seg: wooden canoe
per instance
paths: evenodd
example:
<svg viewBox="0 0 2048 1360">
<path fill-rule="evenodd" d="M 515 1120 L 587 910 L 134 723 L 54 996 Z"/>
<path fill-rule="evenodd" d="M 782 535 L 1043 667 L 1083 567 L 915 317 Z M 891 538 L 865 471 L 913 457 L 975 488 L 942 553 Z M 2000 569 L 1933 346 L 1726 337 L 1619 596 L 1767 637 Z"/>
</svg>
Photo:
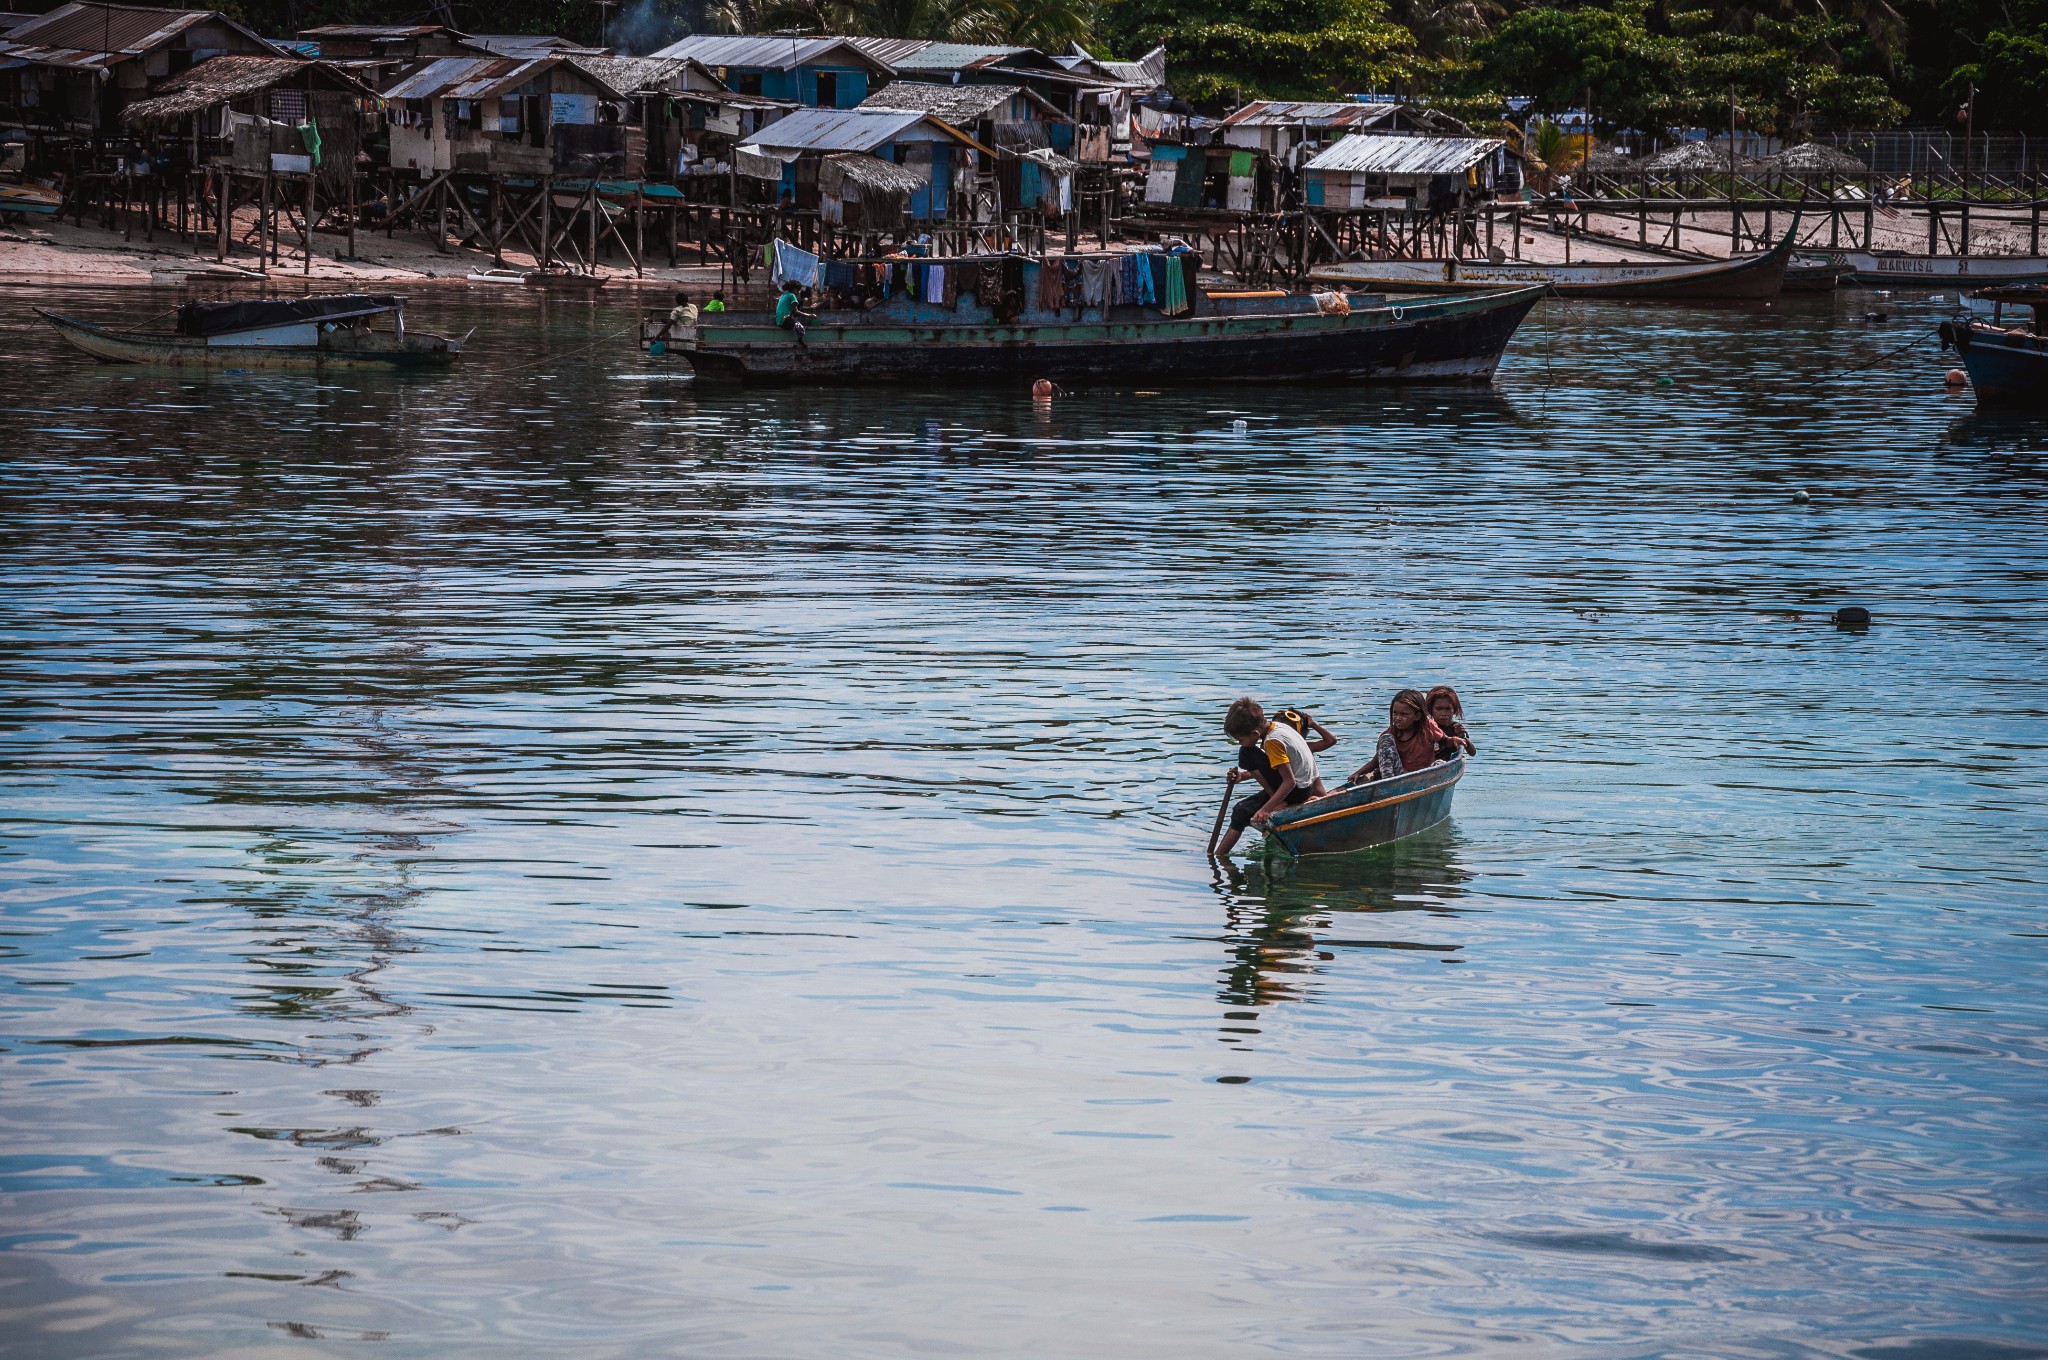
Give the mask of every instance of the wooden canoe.
<svg viewBox="0 0 2048 1360">
<path fill-rule="evenodd" d="M 213 344 L 205 337 L 120 330 L 66 316 L 39 307 L 33 309 L 73 347 L 104 362 L 218 369 L 270 369 L 336 366 L 437 367 L 450 365 L 462 349 L 462 341 L 420 332 L 323 333 L 314 344 Z"/>
<path fill-rule="evenodd" d="M 1432 828 L 1449 818 L 1455 786 L 1466 768 L 1466 757 L 1460 755 L 1452 760 L 1387 779 L 1346 786 L 1323 797 L 1278 812 L 1269 819 L 1265 833 L 1267 843 L 1294 856 L 1346 853 L 1387 844 Z"/>
</svg>

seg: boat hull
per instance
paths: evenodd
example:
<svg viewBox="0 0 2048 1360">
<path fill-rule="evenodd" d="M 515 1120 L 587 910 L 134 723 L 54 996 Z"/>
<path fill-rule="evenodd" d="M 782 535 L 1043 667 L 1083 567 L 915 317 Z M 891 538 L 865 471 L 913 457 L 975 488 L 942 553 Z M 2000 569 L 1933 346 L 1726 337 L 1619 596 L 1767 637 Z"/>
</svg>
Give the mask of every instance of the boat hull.
<svg viewBox="0 0 2048 1360">
<path fill-rule="evenodd" d="M 1862 251 L 1828 251 L 1824 258 L 1849 267 L 1846 279 L 1850 282 L 1898 288 L 1963 286 L 2040 281 L 2048 281 L 2048 256 L 1940 256 L 1909 254 L 1878 254 Z"/>
<path fill-rule="evenodd" d="M 1294 856 L 1338 854 L 1377 847 L 1426 831 L 1449 818 L 1455 786 L 1466 768 L 1466 757 L 1461 755 L 1450 761 L 1391 778 L 1345 787 L 1323 798 L 1285 810 L 1270 817 L 1265 834 L 1268 844 Z"/>
<path fill-rule="evenodd" d="M 211 369 L 288 369 L 338 366 L 425 368 L 449 366 L 460 351 L 460 342 L 417 332 L 402 337 L 374 332 L 370 344 L 330 345 L 326 338 L 314 346 L 278 346 L 235 344 L 209 344 L 205 338 L 119 331 L 38 308 L 36 312 L 71 346 L 103 362 Z"/>
<path fill-rule="evenodd" d="M 1788 238 L 1772 251 L 1726 261 L 1550 264 L 1523 262 L 1495 264 L 1483 261 L 1369 261 L 1330 266 L 1318 271 L 1316 277 L 1358 288 L 1439 291 L 1486 286 L 1548 284 L 1561 296 L 1574 298 L 1679 302 L 1754 301 L 1776 297 L 1783 288 L 1790 251 Z"/>
<path fill-rule="evenodd" d="M 1490 379 L 1510 338 L 1546 289 L 1532 286 L 1336 315 L 1315 312 L 1279 315 L 1216 314 L 1177 318 L 1014 325 L 961 325 L 860 321 L 834 325 L 831 315 L 809 324 L 804 345 L 768 321 L 740 317 L 680 333 L 671 343 L 701 377 L 758 381 L 969 381 L 1049 379 L 1070 384 L 1344 379 L 1394 381 Z"/>
<path fill-rule="evenodd" d="M 2011 407 L 2048 407 L 2048 342 L 2033 334 L 2014 334 L 1986 326 L 1945 322 L 1940 329 L 1945 348 L 1953 344 L 1969 377 L 1975 398 L 1980 405 Z"/>
</svg>

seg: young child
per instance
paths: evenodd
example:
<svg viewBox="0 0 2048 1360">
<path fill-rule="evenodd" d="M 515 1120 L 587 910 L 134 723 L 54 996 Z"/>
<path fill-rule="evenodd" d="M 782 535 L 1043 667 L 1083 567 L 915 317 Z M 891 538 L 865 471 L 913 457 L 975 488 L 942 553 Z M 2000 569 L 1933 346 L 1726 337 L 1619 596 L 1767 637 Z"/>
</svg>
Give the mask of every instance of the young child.
<svg viewBox="0 0 2048 1360">
<path fill-rule="evenodd" d="M 705 314 L 724 313 L 727 309 L 726 301 L 722 290 L 714 291 L 712 296 L 702 309 Z"/>
<path fill-rule="evenodd" d="M 1348 784 L 1374 781 L 1425 768 L 1439 760 L 1446 759 L 1458 749 L 1430 718 L 1428 702 L 1422 692 L 1405 687 L 1394 696 L 1389 705 L 1389 725 L 1378 737 L 1374 758 L 1350 776 Z"/>
<path fill-rule="evenodd" d="M 1446 685 L 1440 685 L 1428 690 L 1427 699 L 1430 718 L 1449 740 L 1469 756 L 1476 756 L 1476 749 L 1462 720 L 1462 706 L 1455 689 Z"/>
<path fill-rule="evenodd" d="M 1318 774 L 1315 752 L 1300 730 L 1290 724 L 1270 721 L 1258 703 L 1247 696 L 1236 700 L 1225 713 L 1223 734 L 1240 747 L 1239 768 L 1233 768 L 1227 777 L 1232 786 L 1249 777 L 1260 783 L 1260 791 L 1236 802 L 1228 830 L 1218 844 L 1216 854 L 1228 855 L 1247 827 L 1258 824 L 1283 807 L 1298 805 L 1326 792 Z M 1303 713 L 1304 724 L 1319 733 L 1318 740 L 1334 745 L 1335 737 Z"/>
</svg>

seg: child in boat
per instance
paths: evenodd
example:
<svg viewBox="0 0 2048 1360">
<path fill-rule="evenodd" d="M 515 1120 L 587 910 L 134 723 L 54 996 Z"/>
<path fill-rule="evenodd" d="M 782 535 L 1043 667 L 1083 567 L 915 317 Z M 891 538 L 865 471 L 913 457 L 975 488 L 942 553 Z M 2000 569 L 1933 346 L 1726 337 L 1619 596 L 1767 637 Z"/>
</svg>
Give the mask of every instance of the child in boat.
<svg viewBox="0 0 2048 1360">
<path fill-rule="evenodd" d="M 802 306 L 797 284 L 792 280 L 784 284 L 783 291 L 778 298 L 775 309 L 775 325 L 792 331 L 799 345 L 806 344 L 804 321 L 816 316 Z"/>
<path fill-rule="evenodd" d="M 1240 746 L 1240 768 L 1233 768 L 1227 777 L 1232 786 L 1248 777 L 1259 781 L 1260 791 L 1238 801 L 1233 811 L 1229 829 L 1217 846 L 1218 855 L 1227 855 L 1247 827 L 1259 823 L 1283 807 L 1298 805 L 1326 792 L 1317 772 L 1315 749 L 1305 736 L 1305 730 L 1313 730 L 1321 750 L 1335 744 L 1335 736 L 1307 715 L 1291 709 L 1287 712 L 1301 719 L 1301 727 L 1268 719 L 1260 705 L 1247 696 L 1234 701 L 1224 716 L 1224 735 Z"/>
<path fill-rule="evenodd" d="M 704 305 L 703 310 L 704 314 L 723 313 L 727 311 L 727 305 L 723 291 L 719 290 L 714 292 L 709 301 Z"/>
<path fill-rule="evenodd" d="M 1455 689 L 1446 685 L 1439 685 L 1429 690 L 1426 696 L 1430 718 L 1448 739 L 1470 756 L 1476 756 L 1476 749 L 1462 720 L 1462 706 Z"/>
<path fill-rule="evenodd" d="M 1428 715 L 1429 704 L 1422 692 L 1405 687 L 1392 698 L 1389 708 L 1389 726 L 1379 735 L 1373 759 L 1350 776 L 1348 784 L 1368 782 L 1422 769 L 1457 752 L 1458 748 Z"/>
</svg>

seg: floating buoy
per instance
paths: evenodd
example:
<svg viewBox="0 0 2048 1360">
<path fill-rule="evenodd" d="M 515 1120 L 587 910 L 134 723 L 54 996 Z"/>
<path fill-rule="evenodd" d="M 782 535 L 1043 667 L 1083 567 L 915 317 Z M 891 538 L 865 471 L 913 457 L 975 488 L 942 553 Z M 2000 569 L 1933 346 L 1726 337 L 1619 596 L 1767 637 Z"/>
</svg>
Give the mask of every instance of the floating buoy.
<svg viewBox="0 0 2048 1360">
<path fill-rule="evenodd" d="M 1655 386 L 1661 388 L 1670 387 L 1674 385 L 1673 379 L 1668 376 L 1659 376 L 1655 381 Z"/>
<path fill-rule="evenodd" d="M 1805 504 L 1809 503 L 1811 498 L 1809 493 L 1804 487 L 1795 489 L 1793 496 L 1794 502 L 1798 504 Z"/>
<path fill-rule="evenodd" d="M 1851 629 L 1867 628 L 1871 622 L 1871 615 L 1869 609 L 1859 606 L 1848 606 L 1837 610 L 1831 618 L 1838 628 Z"/>
<path fill-rule="evenodd" d="M 1248 421 L 1242 418 L 1233 420 L 1231 428 L 1233 433 L 1241 436 L 1247 433 L 1248 429 Z"/>
<path fill-rule="evenodd" d="M 1051 399 L 1055 393 L 1055 386 L 1050 380 L 1041 378 L 1034 383 L 1032 390 L 1033 398 L 1044 399 Z"/>
<path fill-rule="evenodd" d="M 1944 381 L 1946 386 L 1953 388 L 1965 386 L 1968 381 L 1967 373 L 1959 368 L 1953 368 L 1947 371 Z"/>
</svg>

